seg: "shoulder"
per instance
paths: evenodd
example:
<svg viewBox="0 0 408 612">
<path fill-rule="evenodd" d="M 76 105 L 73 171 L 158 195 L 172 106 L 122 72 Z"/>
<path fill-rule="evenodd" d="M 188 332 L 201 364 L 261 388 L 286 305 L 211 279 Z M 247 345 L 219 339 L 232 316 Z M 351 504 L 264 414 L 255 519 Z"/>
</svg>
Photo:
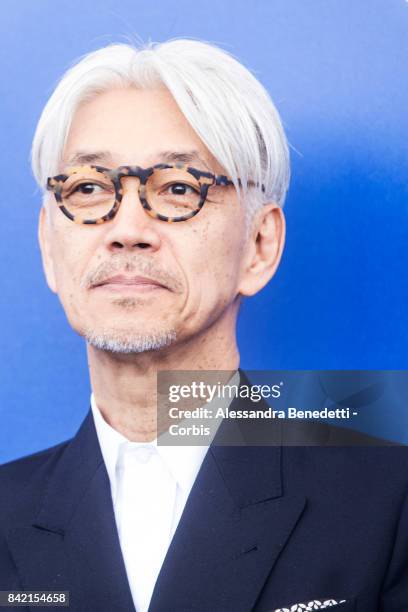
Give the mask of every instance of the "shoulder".
<svg viewBox="0 0 408 612">
<path fill-rule="evenodd" d="M 31 507 L 37 497 L 41 495 L 57 462 L 63 453 L 69 442 L 69 440 L 27 456 L 6 463 L 0 466 L 0 491 L 2 491 L 2 495 L 0 495 L 0 519 L 15 511 L 19 507 L 26 505 Z"/>
<path fill-rule="evenodd" d="M 8 462 L 0 465 L 0 479 L 4 484 L 8 479 L 12 484 L 16 479 L 19 481 L 23 481 L 31 476 L 33 472 L 45 465 L 51 466 L 53 462 L 59 457 L 69 442 L 68 440 L 40 451 Z"/>
<path fill-rule="evenodd" d="M 405 448 L 408 452 L 408 447 L 404 445 L 391 440 L 375 436 L 347 427 L 342 427 L 337 425 L 329 424 L 320 421 L 302 423 L 299 429 L 303 430 L 306 439 L 316 439 L 318 445 L 322 443 L 326 446 L 377 447 L 394 447 Z"/>
</svg>

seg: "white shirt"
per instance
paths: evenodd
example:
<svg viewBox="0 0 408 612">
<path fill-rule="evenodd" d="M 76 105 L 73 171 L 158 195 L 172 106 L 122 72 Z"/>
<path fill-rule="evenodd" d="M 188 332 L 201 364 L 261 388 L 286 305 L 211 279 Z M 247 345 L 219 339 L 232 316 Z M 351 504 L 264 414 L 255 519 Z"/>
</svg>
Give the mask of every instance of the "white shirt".
<svg viewBox="0 0 408 612">
<path fill-rule="evenodd" d="M 106 422 L 97 406 L 92 393 L 91 398 L 91 406 L 99 443 L 109 478 L 114 511 L 127 576 L 135 607 L 138 612 L 146 612 L 149 606 L 155 583 L 169 546 L 180 519 L 190 492 L 208 449 L 208 446 L 163 446 L 157 444 L 157 439 L 149 443 L 131 442 Z M 211 440 L 222 421 L 218 419 L 216 424 L 212 426 Z M 230 382 L 239 383 L 238 371 Z"/>
</svg>

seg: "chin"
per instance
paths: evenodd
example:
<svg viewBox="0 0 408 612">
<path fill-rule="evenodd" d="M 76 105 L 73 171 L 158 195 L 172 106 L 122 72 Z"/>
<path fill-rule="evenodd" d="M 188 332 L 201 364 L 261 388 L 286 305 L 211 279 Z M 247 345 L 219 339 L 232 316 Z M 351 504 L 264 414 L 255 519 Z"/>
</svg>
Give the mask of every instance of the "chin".
<svg viewBox="0 0 408 612">
<path fill-rule="evenodd" d="M 125 331 L 123 330 L 109 330 L 89 329 L 81 333 L 84 337 L 88 344 L 99 350 L 103 350 L 108 352 L 124 354 L 139 353 L 150 351 L 156 351 L 168 347 L 176 341 L 177 335 L 175 330 L 156 330 L 139 332 L 135 332 L 134 329 Z"/>
</svg>

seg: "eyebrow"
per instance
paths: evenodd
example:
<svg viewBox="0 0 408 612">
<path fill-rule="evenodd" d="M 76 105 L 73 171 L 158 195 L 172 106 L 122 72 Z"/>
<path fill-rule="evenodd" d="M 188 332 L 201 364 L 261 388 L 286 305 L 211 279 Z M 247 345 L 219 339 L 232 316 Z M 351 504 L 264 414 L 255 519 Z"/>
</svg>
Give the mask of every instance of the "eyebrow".
<svg viewBox="0 0 408 612">
<path fill-rule="evenodd" d="M 193 150 L 193 151 L 180 152 L 170 151 L 163 151 L 158 154 L 158 158 L 163 161 L 169 163 L 174 163 L 179 162 L 183 163 L 198 162 L 208 168 L 208 164 L 201 158 L 198 151 Z"/>
<path fill-rule="evenodd" d="M 111 155 L 109 151 L 99 151 L 93 152 L 81 151 L 77 151 L 66 161 L 66 165 L 91 164 L 97 162 L 106 161 L 112 161 Z"/>
<path fill-rule="evenodd" d="M 195 150 L 187 151 L 168 151 L 159 152 L 155 157 L 157 159 L 156 163 L 185 163 L 198 162 L 211 172 L 207 162 L 200 157 L 199 152 Z M 68 166 L 80 164 L 91 164 L 106 163 L 112 167 L 112 154 L 108 151 L 100 151 L 91 152 L 83 151 L 77 151 L 66 161 L 65 166 Z"/>
</svg>

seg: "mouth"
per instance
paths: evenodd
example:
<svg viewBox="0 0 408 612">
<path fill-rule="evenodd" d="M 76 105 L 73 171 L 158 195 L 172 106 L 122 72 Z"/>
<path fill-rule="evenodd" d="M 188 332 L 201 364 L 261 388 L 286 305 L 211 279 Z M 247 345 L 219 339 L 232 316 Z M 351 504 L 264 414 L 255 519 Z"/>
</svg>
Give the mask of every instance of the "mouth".
<svg viewBox="0 0 408 612">
<path fill-rule="evenodd" d="M 92 285 L 91 289 L 95 289 L 104 290 L 116 293 L 135 293 L 155 291 L 159 289 L 163 289 L 167 290 L 168 288 L 158 281 L 147 277 L 122 275 L 120 274 L 102 280 Z"/>
</svg>

